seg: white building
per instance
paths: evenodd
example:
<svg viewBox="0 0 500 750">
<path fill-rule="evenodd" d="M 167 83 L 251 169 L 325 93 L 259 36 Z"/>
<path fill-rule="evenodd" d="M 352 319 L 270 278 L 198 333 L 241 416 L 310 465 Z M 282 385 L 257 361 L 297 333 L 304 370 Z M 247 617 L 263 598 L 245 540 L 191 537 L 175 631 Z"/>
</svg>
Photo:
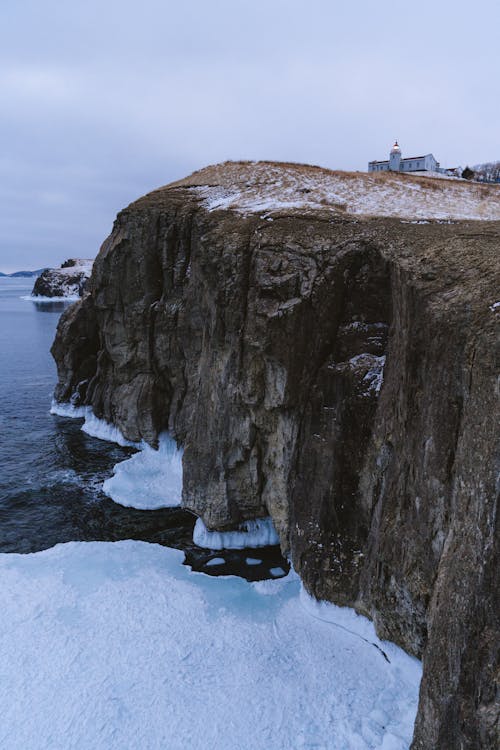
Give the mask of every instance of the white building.
<svg viewBox="0 0 500 750">
<path fill-rule="evenodd" d="M 423 172 L 427 171 L 434 172 L 441 172 L 440 165 L 432 154 L 428 154 L 420 156 L 407 158 L 402 158 L 401 149 L 396 140 L 390 152 L 389 160 L 385 161 L 371 161 L 368 165 L 368 172 L 388 171 L 411 172 Z"/>
</svg>

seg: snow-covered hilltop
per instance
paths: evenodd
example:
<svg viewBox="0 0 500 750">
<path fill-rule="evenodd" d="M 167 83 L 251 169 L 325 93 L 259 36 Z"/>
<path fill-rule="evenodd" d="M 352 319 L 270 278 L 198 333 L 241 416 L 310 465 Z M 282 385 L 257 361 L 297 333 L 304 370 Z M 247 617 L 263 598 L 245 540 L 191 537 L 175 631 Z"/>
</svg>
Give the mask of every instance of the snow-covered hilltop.
<svg viewBox="0 0 500 750">
<path fill-rule="evenodd" d="M 72 299 L 79 299 L 85 290 L 85 286 L 91 274 L 93 263 L 93 259 L 69 259 L 56 269 L 46 269 L 37 279 L 32 291 L 32 297 L 37 298 L 46 298 L 52 300 L 57 298 Z"/>
<path fill-rule="evenodd" d="M 461 180 L 387 172 L 375 173 L 343 172 L 305 165 L 268 162 L 229 162 L 203 169 L 169 187 L 193 187 L 209 210 L 232 209 L 242 214 L 288 210 L 292 209 L 326 211 L 335 215 L 347 215 L 392 217 L 410 220 L 500 220 L 500 185 L 480 185 Z"/>
</svg>

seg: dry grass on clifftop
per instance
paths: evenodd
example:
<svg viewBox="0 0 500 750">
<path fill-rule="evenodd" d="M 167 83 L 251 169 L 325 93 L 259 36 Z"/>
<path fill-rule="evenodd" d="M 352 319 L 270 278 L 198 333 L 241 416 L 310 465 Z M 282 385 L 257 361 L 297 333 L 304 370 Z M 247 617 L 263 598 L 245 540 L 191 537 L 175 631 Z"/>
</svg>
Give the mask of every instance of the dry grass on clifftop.
<svg viewBox="0 0 500 750">
<path fill-rule="evenodd" d="M 458 180 L 447 180 L 421 175 L 405 175 L 398 173 L 371 173 L 334 171 L 315 166 L 264 161 L 260 162 L 228 162 L 207 167 L 161 189 L 187 188 L 194 190 L 208 210 L 229 209 L 242 213 L 286 211 L 291 209 L 331 211 L 335 215 L 346 215 L 393 217 L 409 220 L 500 220 L 500 186 L 479 184 Z"/>
</svg>

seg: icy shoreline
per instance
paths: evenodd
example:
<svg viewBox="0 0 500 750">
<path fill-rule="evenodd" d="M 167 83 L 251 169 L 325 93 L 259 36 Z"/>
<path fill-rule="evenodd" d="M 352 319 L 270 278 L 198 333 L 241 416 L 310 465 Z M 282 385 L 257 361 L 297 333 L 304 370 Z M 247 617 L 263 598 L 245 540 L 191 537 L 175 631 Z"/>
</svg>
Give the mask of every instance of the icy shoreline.
<svg viewBox="0 0 500 750">
<path fill-rule="evenodd" d="M 159 449 L 155 450 L 145 442 L 135 442 L 127 440 L 116 426 L 96 417 L 90 406 L 76 407 L 69 403 L 58 403 L 53 401 L 49 412 L 54 415 L 72 418 L 83 418 L 82 431 L 95 438 L 115 443 L 123 447 L 135 448 L 138 452 L 129 458 L 115 465 L 112 476 L 103 483 L 103 492 L 115 502 L 123 506 L 144 510 L 149 510 L 168 507 L 176 507 L 181 504 L 182 490 L 182 450 L 178 448 L 172 437 L 165 432 L 159 436 Z"/>
<path fill-rule="evenodd" d="M 32 555 L 0 555 L 0 594 L 6 602 L 0 622 L 6 636 L 0 644 L 0 659 L 10 670 L 0 687 L 0 708 L 6 717 L 2 736 L 6 749 L 42 743 L 109 750 L 127 747 L 156 747 L 231 750 L 288 750 L 312 745 L 330 750 L 408 750 L 418 703 L 421 664 L 395 645 L 378 640 L 373 623 L 349 609 L 310 599 L 293 570 L 287 577 L 250 583 L 235 576 L 211 578 L 182 566 L 183 552 L 145 542 L 120 542 L 69 542 Z M 114 475 L 104 482 L 103 490 L 118 503 L 146 509 L 180 503 L 182 487 L 182 453 L 168 435 L 161 435 L 157 452 L 146 444 L 127 441 L 116 427 L 96 418 L 91 408 L 52 403 L 51 414 L 84 419 L 82 430 L 92 436 L 137 449 L 137 453 L 114 467 Z M 238 532 L 210 532 L 199 518 L 194 531 L 194 543 L 212 549 L 241 549 L 279 543 L 271 518 L 246 522 Z M 18 667 L 18 653 L 26 653 L 29 666 Z M 20 721 L 30 705 L 30 722 Z"/>
<path fill-rule="evenodd" d="M 78 295 L 56 296 L 53 297 L 30 295 L 22 295 L 19 299 L 40 303 L 67 302 L 74 302 L 82 298 Z"/>
<path fill-rule="evenodd" d="M 300 584 L 296 576 L 250 584 L 236 577 L 216 578 L 194 573 L 181 564 L 182 552 L 144 542 L 120 542 L 70 542 L 36 554 L 0 554 L 1 631 L 0 650 L 3 678 L 0 682 L 1 745 L 6 750 L 28 747 L 57 747 L 100 750 L 122 750 L 126 748 L 167 748 L 171 750 L 288 750 L 315 746 L 335 750 L 408 750 L 417 708 L 421 664 L 393 644 L 378 641 L 370 621 L 323 602 L 321 619 L 312 616 L 301 604 Z"/>
</svg>

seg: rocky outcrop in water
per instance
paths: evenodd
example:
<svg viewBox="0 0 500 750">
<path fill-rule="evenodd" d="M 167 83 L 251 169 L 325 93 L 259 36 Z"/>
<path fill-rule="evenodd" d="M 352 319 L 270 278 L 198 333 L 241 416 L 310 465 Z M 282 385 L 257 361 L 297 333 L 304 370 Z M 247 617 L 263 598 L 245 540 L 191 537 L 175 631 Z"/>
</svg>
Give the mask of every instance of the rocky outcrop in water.
<svg viewBox="0 0 500 750">
<path fill-rule="evenodd" d="M 311 594 L 353 608 L 373 618 L 379 633 L 425 661 L 413 748 L 431 750 L 497 747 L 498 607 L 496 577 L 498 570 L 498 316 L 500 222 L 431 221 L 411 214 L 398 219 L 361 216 L 333 196 L 316 205 L 310 202 L 311 181 L 323 176 L 287 166 L 286 176 L 295 175 L 295 186 L 282 181 L 281 190 L 296 190 L 296 200 L 266 201 L 261 165 L 227 165 L 151 193 L 121 212 L 95 263 L 88 294 L 62 316 L 52 351 L 58 366 L 57 400 L 91 405 L 97 416 L 117 424 L 128 438 L 155 444 L 160 430 L 167 428 L 184 447 L 184 503 L 212 528 L 227 529 L 246 519 L 271 515 L 286 551 Z M 252 189 L 254 202 L 237 205 L 228 193 Z"/>
<path fill-rule="evenodd" d="M 56 269 L 45 269 L 36 280 L 32 292 L 33 297 L 57 298 L 82 296 L 84 292 L 92 270 L 93 260 L 81 259 L 69 259 Z"/>
</svg>

